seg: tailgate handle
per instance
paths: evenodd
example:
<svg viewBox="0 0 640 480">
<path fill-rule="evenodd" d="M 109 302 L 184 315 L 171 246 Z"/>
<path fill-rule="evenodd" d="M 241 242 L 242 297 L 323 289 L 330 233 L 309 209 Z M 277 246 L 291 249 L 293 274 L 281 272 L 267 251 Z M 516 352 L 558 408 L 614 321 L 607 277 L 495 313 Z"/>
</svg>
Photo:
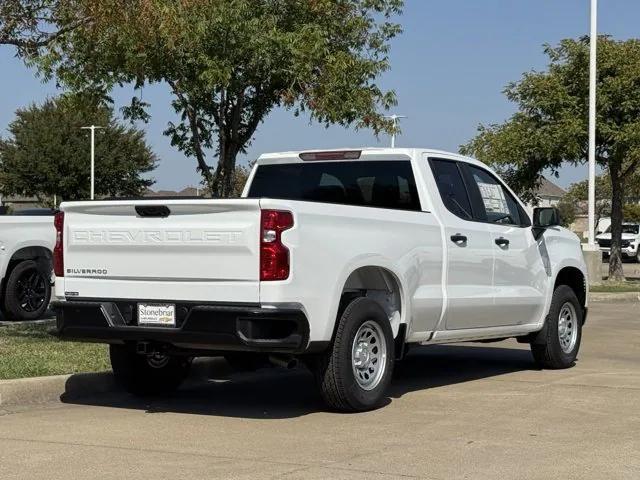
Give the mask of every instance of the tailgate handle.
<svg viewBox="0 0 640 480">
<path fill-rule="evenodd" d="M 163 205 L 138 205 L 134 207 L 136 212 L 140 217 L 160 218 L 164 218 L 169 216 L 171 212 L 167 206 Z"/>
</svg>

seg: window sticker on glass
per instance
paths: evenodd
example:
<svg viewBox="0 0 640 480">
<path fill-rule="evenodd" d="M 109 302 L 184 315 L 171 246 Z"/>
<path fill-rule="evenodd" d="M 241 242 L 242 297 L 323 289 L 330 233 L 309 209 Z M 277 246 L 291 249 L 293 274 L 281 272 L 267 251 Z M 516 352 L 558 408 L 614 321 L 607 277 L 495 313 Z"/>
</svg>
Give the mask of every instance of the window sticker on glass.
<svg viewBox="0 0 640 480">
<path fill-rule="evenodd" d="M 502 187 L 499 185 L 476 181 L 487 212 L 509 212 L 507 202 Z"/>
</svg>

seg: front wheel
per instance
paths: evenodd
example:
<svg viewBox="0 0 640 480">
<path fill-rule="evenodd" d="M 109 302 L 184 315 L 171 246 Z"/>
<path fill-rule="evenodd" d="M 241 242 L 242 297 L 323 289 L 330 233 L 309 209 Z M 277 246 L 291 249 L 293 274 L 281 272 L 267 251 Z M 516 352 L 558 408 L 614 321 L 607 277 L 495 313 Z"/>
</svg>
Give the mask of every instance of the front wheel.
<svg viewBox="0 0 640 480">
<path fill-rule="evenodd" d="M 340 317 L 332 347 L 318 358 L 315 374 L 323 398 L 327 405 L 335 410 L 352 412 L 370 410 L 379 406 L 384 398 L 392 377 L 394 365 L 394 339 L 387 315 L 377 303 L 369 299 L 361 297 L 350 302 Z"/>
<path fill-rule="evenodd" d="M 151 355 L 140 355 L 127 345 L 110 345 L 110 358 L 113 371 L 117 381 L 130 393 L 138 395 L 147 395 L 170 392 L 178 388 L 188 375 L 191 363 L 190 358 L 186 357 L 155 354 Z"/>
<path fill-rule="evenodd" d="M 542 333 L 541 338 L 536 339 L 531 345 L 532 354 L 537 365 L 542 368 L 557 369 L 569 368 L 575 364 L 581 341 L 583 318 L 583 312 L 582 307 L 573 290 L 565 285 L 561 285 L 556 288 L 553 295 L 549 313 L 547 317 L 545 329 Z"/>
</svg>

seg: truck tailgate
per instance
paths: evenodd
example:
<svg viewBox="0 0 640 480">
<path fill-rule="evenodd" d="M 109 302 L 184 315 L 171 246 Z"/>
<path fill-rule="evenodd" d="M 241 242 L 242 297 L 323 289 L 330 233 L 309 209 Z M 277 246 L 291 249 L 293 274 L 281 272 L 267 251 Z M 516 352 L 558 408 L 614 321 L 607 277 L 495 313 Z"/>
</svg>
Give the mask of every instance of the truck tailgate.
<svg viewBox="0 0 640 480">
<path fill-rule="evenodd" d="M 259 241 L 260 211 L 259 200 L 250 199 L 218 200 L 192 199 L 156 200 L 151 199 L 65 203 L 62 209 L 65 213 L 64 252 L 64 295 L 88 298 L 127 298 L 145 299 L 240 302 L 255 303 L 259 302 Z"/>
</svg>

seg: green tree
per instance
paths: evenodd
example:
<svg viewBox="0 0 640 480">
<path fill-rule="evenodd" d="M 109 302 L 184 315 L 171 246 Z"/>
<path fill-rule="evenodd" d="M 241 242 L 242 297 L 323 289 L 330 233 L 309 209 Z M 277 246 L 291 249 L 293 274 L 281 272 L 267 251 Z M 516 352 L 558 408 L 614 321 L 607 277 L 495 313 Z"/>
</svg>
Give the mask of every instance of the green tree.
<svg viewBox="0 0 640 480">
<path fill-rule="evenodd" d="M 505 92 L 508 99 L 517 104 L 518 111 L 505 123 L 479 127 L 478 135 L 460 149 L 465 153 L 473 155 L 498 167 L 518 190 L 526 192 L 532 190 L 543 170 L 549 169 L 555 173 L 565 163 L 577 164 L 586 162 L 588 141 L 588 102 L 589 42 L 588 38 L 562 40 L 558 46 L 544 46 L 550 62 L 546 71 L 525 73 L 521 79 L 507 86 Z M 617 281 L 624 279 L 621 256 L 621 236 L 622 214 L 626 184 L 640 166 L 640 40 L 617 41 L 603 35 L 598 41 L 597 115 L 596 160 L 609 173 L 611 192 L 612 243 L 608 278 Z"/>
<path fill-rule="evenodd" d="M 72 2 L 68 0 L 1 0 L 0 5 L 0 44 L 6 44 L 14 46 L 17 50 L 18 55 L 25 57 L 32 56 L 61 36 L 65 35 L 87 19 L 79 16 L 75 22 L 67 22 L 63 25 L 62 18 L 68 16 L 67 8 L 72 8 Z"/>
<path fill-rule="evenodd" d="M 575 203 L 566 197 L 561 199 L 557 206 L 560 214 L 561 223 L 563 227 L 569 228 L 571 224 L 575 221 L 577 213 L 577 208 Z"/>
<path fill-rule="evenodd" d="M 623 208 L 623 212 L 624 220 L 628 222 L 640 222 L 640 204 L 625 204 Z"/>
<path fill-rule="evenodd" d="M 611 182 L 608 175 L 598 175 L 596 178 L 596 185 L 595 190 L 596 194 L 595 205 L 595 220 L 596 226 L 602 217 L 611 217 Z M 570 186 L 563 200 L 571 202 L 575 205 L 582 204 L 584 208 L 587 208 L 588 194 L 588 181 L 585 180 L 575 183 Z"/>
<path fill-rule="evenodd" d="M 155 168 L 156 158 L 144 141 L 144 132 L 118 124 L 111 109 L 88 102 L 76 97 L 62 97 L 45 101 L 40 107 L 35 105 L 16 111 L 16 118 L 9 126 L 9 137 L 0 140 L 0 191 L 5 194 L 23 194 L 36 196 L 42 204 L 49 203 L 54 195 L 63 200 L 88 199 L 90 190 L 90 153 L 89 132 L 80 127 L 95 124 L 106 128 L 96 131 L 95 171 L 96 179 L 96 196 L 133 196 L 141 193 L 154 182 L 141 176 Z"/>
<path fill-rule="evenodd" d="M 611 181 L 608 174 L 604 174 L 596 176 L 596 196 L 595 203 L 596 225 L 601 217 L 611 217 L 611 200 L 612 196 Z M 640 202 L 640 172 L 637 172 L 625 181 L 625 203 L 623 206 L 623 221 L 636 221 L 636 217 L 635 213 L 640 207 L 637 202 Z M 588 198 L 588 181 L 584 180 L 573 184 L 569 188 L 565 198 L 569 201 L 575 204 L 581 203 L 586 206 Z"/>
<path fill-rule="evenodd" d="M 380 112 L 396 103 L 394 92 L 381 90 L 375 79 L 389 68 L 389 41 L 402 30 L 390 19 L 401 11 L 403 0 L 209 0 L 193 1 L 157 0 L 100 0 L 50 0 L 49 16 L 51 23 L 48 31 L 65 31 L 54 40 L 21 51 L 28 63 L 35 64 L 46 78 L 54 77 L 73 91 L 90 91 L 106 98 L 115 85 L 133 84 L 137 89 L 151 83 L 166 83 L 173 96 L 172 106 L 179 115 L 179 121 L 168 125 L 166 133 L 175 147 L 195 159 L 206 184 L 214 195 L 227 196 L 232 193 L 236 157 L 250 144 L 259 125 L 274 108 L 282 106 L 292 110 L 295 115 L 305 112 L 314 120 L 326 125 L 335 124 L 373 129 L 375 133 L 393 128 Z M 129 118 L 147 119 L 147 104 L 136 95 L 124 111 Z M 217 157 L 217 164 L 210 168 L 208 157 L 211 153 Z M 20 35 L 31 38 L 27 27 Z"/>
<path fill-rule="evenodd" d="M 611 180 L 607 172 L 596 176 L 596 184 L 595 188 L 596 194 L 596 201 L 606 201 L 610 202 L 612 194 Z M 625 201 L 636 202 L 640 201 L 640 171 L 637 171 L 628 178 L 625 182 Z M 588 182 L 586 179 L 582 181 L 574 183 L 569 187 L 568 193 L 575 201 L 587 201 L 588 197 Z"/>
</svg>

